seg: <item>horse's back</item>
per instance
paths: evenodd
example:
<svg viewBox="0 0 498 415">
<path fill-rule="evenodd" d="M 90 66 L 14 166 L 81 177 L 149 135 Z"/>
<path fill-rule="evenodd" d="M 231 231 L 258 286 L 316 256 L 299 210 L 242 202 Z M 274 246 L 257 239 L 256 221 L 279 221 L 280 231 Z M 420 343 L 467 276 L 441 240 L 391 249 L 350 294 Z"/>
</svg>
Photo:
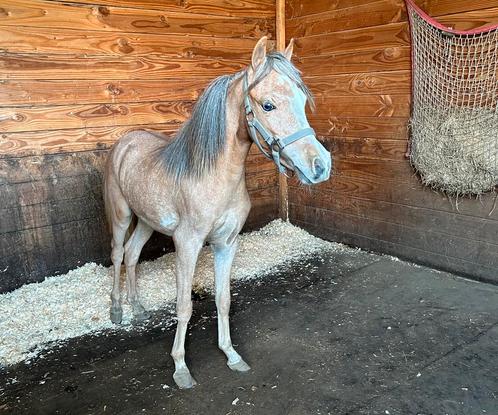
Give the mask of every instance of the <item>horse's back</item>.
<svg viewBox="0 0 498 415">
<path fill-rule="evenodd" d="M 131 156 L 134 158 L 147 158 L 155 151 L 168 144 L 171 138 L 158 133 L 141 130 L 134 130 L 121 137 L 113 146 L 109 154 L 108 163 L 116 163 L 120 165 L 124 158 Z"/>
</svg>

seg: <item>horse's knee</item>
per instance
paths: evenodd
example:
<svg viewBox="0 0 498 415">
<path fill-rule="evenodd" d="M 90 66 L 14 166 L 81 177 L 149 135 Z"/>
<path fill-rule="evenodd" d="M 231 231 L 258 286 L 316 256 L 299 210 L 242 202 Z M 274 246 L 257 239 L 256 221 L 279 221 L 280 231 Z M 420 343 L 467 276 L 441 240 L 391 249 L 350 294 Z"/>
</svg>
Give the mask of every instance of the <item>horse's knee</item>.
<svg viewBox="0 0 498 415">
<path fill-rule="evenodd" d="M 118 264 L 120 265 L 122 263 L 124 254 L 124 248 L 121 246 L 117 246 L 115 243 L 112 249 L 111 257 L 112 263 L 116 265 Z"/>
</svg>

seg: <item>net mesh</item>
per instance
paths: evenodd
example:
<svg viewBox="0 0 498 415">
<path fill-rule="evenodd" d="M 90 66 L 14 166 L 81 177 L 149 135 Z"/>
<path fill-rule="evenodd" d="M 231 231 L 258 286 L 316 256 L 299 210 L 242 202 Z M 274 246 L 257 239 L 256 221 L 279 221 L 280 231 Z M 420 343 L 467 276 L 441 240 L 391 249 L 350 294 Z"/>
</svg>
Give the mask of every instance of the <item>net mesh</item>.
<svg viewBox="0 0 498 415">
<path fill-rule="evenodd" d="M 412 72 L 413 103 L 410 123 L 411 143 L 410 159 L 425 184 L 453 195 L 480 194 L 494 188 L 498 181 L 498 27 L 479 32 L 460 32 L 443 29 L 437 22 L 431 21 L 408 1 L 412 44 Z"/>
</svg>

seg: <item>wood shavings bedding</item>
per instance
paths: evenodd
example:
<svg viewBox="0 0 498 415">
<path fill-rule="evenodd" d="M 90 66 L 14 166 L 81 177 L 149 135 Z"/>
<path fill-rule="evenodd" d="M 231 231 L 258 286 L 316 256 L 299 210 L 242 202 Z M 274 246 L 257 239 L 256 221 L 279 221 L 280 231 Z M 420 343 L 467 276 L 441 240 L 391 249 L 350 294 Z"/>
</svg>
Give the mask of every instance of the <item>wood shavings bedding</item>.
<svg viewBox="0 0 498 415">
<path fill-rule="evenodd" d="M 7 366 L 39 355 L 42 350 L 52 347 L 59 341 L 104 330 L 121 330 L 130 328 L 131 308 L 126 302 L 124 280 L 122 286 L 123 310 L 123 326 L 114 326 L 109 319 L 111 277 L 109 268 L 93 263 L 88 263 L 61 276 L 50 277 L 39 283 L 26 285 L 12 292 L 0 295 L 0 365 Z M 276 220 L 257 231 L 240 235 L 239 248 L 232 268 L 232 280 L 244 280 L 263 277 L 286 265 L 324 250 L 339 250 L 350 249 L 338 244 L 324 241 L 287 222 Z M 141 299 L 146 309 L 153 311 L 166 307 L 175 301 L 176 291 L 174 272 L 174 253 L 169 253 L 155 260 L 141 263 L 137 268 L 137 276 Z M 212 292 L 214 284 L 213 257 L 210 248 L 205 246 L 198 260 L 194 282 L 194 290 Z"/>
</svg>

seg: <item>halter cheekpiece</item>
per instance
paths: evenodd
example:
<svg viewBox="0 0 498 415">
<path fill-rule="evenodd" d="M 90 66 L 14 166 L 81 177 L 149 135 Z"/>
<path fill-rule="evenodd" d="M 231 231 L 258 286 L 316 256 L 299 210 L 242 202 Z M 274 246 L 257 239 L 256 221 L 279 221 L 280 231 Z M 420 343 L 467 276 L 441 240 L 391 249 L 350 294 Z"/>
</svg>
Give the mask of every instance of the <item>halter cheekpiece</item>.
<svg viewBox="0 0 498 415">
<path fill-rule="evenodd" d="M 250 102 L 248 87 L 248 78 L 247 73 L 244 76 L 244 89 L 246 94 L 244 100 L 246 118 L 249 134 L 252 140 L 258 147 L 265 157 L 274 161 L 280 173 L 286 173 L 286 168 L 281 161 L 281 151 L 287 146 L 296 141 L 309 135 L 315 135 L 314 130 L 310 127 L 302 129 L 286 137 L 282 138 L 276 137 L 270 133 L 256 117 Z M 271 151 L 271 154 L 263 147 L 257 135 L 258 132 Z"/>
</svg>

